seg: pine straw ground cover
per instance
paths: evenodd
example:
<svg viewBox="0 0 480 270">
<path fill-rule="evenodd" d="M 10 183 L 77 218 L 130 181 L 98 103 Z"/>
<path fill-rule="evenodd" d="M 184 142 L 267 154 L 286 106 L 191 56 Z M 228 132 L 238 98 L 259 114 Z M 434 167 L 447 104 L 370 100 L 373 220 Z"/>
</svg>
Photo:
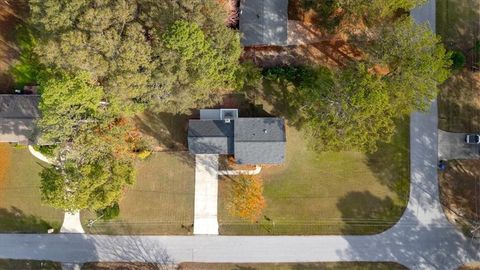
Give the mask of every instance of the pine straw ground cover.
<svg viewBox="0 0 480 270">
<path fill-rule="evenodd" d="M 475 228 L 474 224 L 480 220 L 480 161 L 476 160 L 452 160 L 448 162 L 447 169 L 439 175 L 440 193 L 441 202 L 444 206 L 444 210 L 448 219 L 454 224 L 463 229 L 466 234 L 470 234 L 471 229 Z"/>
</svg>

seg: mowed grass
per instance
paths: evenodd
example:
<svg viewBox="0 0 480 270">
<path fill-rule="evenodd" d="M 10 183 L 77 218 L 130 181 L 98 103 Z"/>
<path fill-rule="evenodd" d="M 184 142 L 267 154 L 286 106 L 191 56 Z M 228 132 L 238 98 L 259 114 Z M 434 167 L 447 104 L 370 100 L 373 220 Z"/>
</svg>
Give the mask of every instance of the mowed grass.
<svg viewBox="0 0 480 270">
<path fill-rule="evenodd" d="M 46 233 L 49 228 L 59 229 L 63 218 L 63 212 L 59 211 L 47 206 L 42 205 L 40 191 L 40 178 L 39 173 L 43 167 L 48 165 L 33 157 L 29 152 L 28 149 L 15 147 L 11 145 L 2 143 L 0 146 L 0 232 L 29 232 Z"/>
<path fill-rule="evenodd" d="M 270 263 L 220 263 L 181 263 L 179 266 L 179 270 L 238 270 L 242 269 L 255 270 L 297 270 L 301 269 L 316 270 L 385 270 L 406 270 L 409 269 L 397 263 L 389 262 L 323 262 L 321 263 L 280 263 L 276 264 Z"/>
<path fill-rule="evenodd" d="M 227 177 L 220 181 L 219 200 L 219 214 L 220 232 L 227 235 L 236 234 L 244 235 L 259 234 L 291 235 L 314 234 L 371 234 L 383 231 L 395 224 L 401 216 L 408 202 L 409 186 L 409 139 L 408 118 L 398 122 L 397 132 L 391 143 L 381 143 L 376 153 L 368 155 L 354 152 L 326 153 L 317 153 L 309 149 L 301 133 L 292 127 L 287 127 L 286 163 L 280 167 L 264 167 L 260 176 L 264 179 L 264 195 L 268 204 L 258 223 L 252 223 L 231 217 L 225 208 L 230 183 Z"/>
<path fill-rule="evenodd" d="M 82 212 L 82 222 L 86 231 L 90 233 L 109 234 L 191 234 L 193 221 L 194 191 L 194 164 L 187 152 L 160 152 L 154 154 L 146 160 L 138 162 L 137 169 L 137 180 L 135 185 L 126 191 L 124 196 L 120 202 L 120 216 L 116 219 L 106 222 L 97 220 L 91 228 L 87 226 L 89 219 L 96 219 L 95 214 L 86 211 Z"/>
<path fill-rule="evenodd" d="M 480 74 L 471 72 L 468 67 L 480 60 L 480 56 L 474 53 L 473 48 L 476 40 L 480 38 L 480 1 L 476 0 L 437 0 L 437 22 L 436 26 L 437 32 L 442 38 L 447 48 L 451 50 L 461 50 L 466 56 L 466 66 L 464 70 L 457 72 L 445 83 L 440 87 L 441 91 L 438 98 L 439 104 L 439 128 L 443 130 L 454 132 L 478 132 L 480 128 Z"/>
</svg>

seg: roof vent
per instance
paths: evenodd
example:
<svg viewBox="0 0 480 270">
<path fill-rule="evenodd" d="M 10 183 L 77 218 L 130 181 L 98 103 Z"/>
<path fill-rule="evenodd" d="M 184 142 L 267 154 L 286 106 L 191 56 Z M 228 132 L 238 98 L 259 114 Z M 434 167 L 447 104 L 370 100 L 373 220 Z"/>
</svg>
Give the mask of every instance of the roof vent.
<svg viewBox="0 0 480 270">
<path fill-rule="evenodd" d="M 224 121 L 226 123 L 230 123 L 231 121 L 231 119 L 229 118 L 225 118 Z"/>
<path fill-rule="evenodd" d="M 263 131 L 265 134 L 269 132 L 268 131 L 267 129 L 263 129 Z"/>
</svg>

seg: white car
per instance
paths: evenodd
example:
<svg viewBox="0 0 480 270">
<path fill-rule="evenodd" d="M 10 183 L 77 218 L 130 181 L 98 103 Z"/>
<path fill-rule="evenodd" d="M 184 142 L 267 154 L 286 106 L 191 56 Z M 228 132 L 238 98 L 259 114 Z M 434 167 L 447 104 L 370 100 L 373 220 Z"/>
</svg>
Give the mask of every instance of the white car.
<svg viewBox="0 0 480 270">
<path fill-rule="evenodd" d="M 466 144 L 480 144 L 480 135 L 478 134 L 468 134 L 465 136 L 465 140 Z"/>
</svg>

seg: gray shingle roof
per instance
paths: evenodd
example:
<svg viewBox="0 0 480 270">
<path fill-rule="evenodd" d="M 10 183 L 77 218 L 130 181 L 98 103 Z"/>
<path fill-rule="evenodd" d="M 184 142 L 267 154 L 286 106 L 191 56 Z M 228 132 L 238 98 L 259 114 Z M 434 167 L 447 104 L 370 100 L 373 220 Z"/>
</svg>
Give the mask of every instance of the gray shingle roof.
<svg viewBox="0 0 480 270">
<path fill-rule="evenodd" d="M 242 39 L 241 41 L 243 46 L 262 45 L 287 45 L 288 33 L 287 34 L 288 14 L 288 0 L 242 0 L 240 5 L 241 11 L 239 21 L 239 28 L 242 35 Z"/>
<path fill-rule="evenodd" d="M 233 137 L 233 132 L 234 130 L 232 122 L 228 123 L 222 120 L 190 120 L 189 123 L 188 133 L 188 137 Z"/>
<path fill-rule="evenodd" d="M 260 142 L 235 142 L 235 159 L 238 164 L 280 164 L 284 162 L 285 158 L 285 142 L 268 142 L 262 141 Z"/>
<path fill-rule="evenodd" d="M 0 95 L 0 118 L 36 118 L 40 117 L 38 106 L 40 97 L 37 95 Z"/>
<path fill-rule="evenodd" d="M 285 142 L 285 133 L 284 120 L 279 118 L 239 118 L 235 120 L 234 132 L 235 142 L 241 141 L 244 142 L 248 141 L 253 142 L 261 141 L 268 142 Z"/>
<path fill-rule="evenodd" d="M 188 144 L 190 153 L 195 154 L 233 154 L 233 137 L 188 137 Z"/>
<path fill-rule="evenodd" d="M 222 120 L 189 120 L 188 141 L 189 151 L 193 154 L 234 154 L 237 163 L 242 164 L 276 164 L 283 163 L 285 158 L 285 144 L 286 140 L 284 120 L 280 118 L 237 118 L 229 123 Z"/>
<path fill-rule="evenodd" d="M 40 113 L 38 107 L 40 97 L 37 95 L 0 95 L 0 142 L 14 142 L 27 143 L 35 140 L 36 129 L 35 120 L 40 117 Z"/>
<path fill-rule="evenodd" d="M 194 154 L 233 154 L 233 138 L 234 130 L 233 121 L 229 123 L 226 123 L 222 120 L 189 120 L 188 137 L 188 143 L 189 151 Z"/>
</svg>

